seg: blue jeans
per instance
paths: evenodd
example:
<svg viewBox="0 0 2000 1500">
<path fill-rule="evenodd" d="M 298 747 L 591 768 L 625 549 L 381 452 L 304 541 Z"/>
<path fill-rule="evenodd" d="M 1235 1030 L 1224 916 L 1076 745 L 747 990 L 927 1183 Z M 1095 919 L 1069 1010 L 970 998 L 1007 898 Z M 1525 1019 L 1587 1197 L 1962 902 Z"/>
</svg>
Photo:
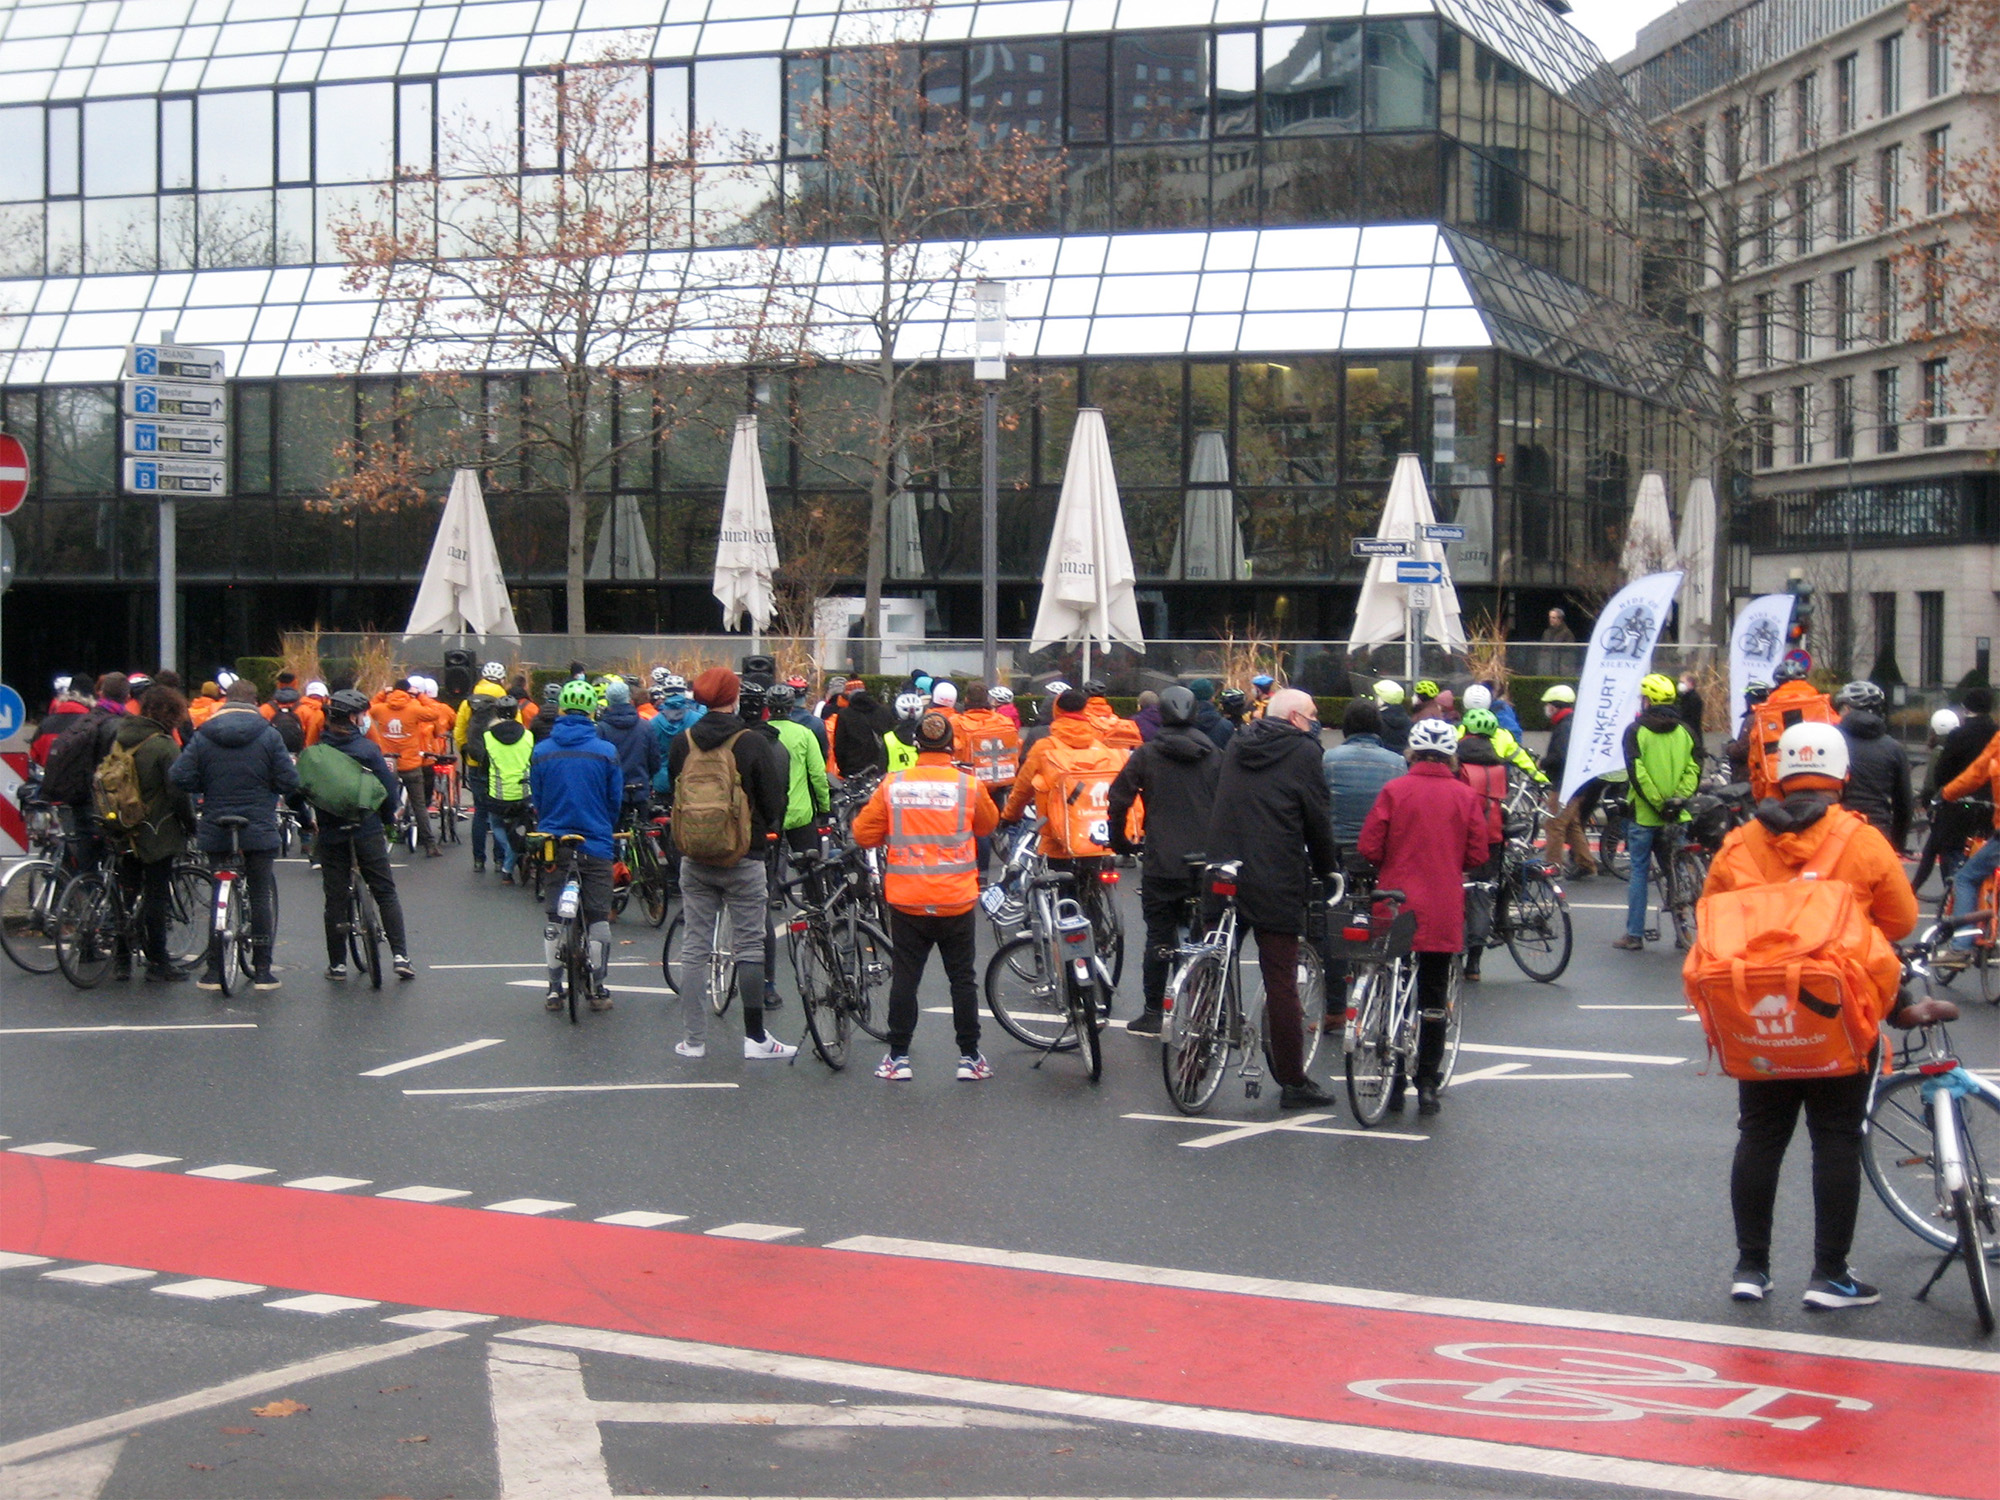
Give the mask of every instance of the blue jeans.
<svg viewBox="0 0 2000 1500">
<path fill-rule="evenodd" d="M 1959 866 L 1952 879 L 1954 913 L 1961 917 L 1977 911 L 1981 886 L 2000 866 L 2000 832 L 1996 832 L 1970 857 Z M 1978 931 L 1977 925 L 1961 928 L 1953 937 L 1954 946 L 1969 949 L 1974 946 Z"/>
<path fill-rule="evenodd" d="M 1626 845 L 1630 864 L 1627 898 L 1627 935 L 1642 939 L 1647 927 L 1648 889 L 1651 854 L 1656 837 L 1662 830 L 1658 827 L 1645 825 L 1633 819 L 1626 824 Z"/>
</svg>

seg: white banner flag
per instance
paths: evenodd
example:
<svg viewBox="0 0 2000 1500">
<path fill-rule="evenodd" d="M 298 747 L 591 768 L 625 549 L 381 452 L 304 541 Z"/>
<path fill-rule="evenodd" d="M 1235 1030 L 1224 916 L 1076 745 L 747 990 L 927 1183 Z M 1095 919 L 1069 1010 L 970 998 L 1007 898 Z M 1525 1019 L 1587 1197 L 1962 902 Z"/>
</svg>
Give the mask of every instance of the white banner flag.
<svg viewBox="0 0 2000 1500">
<path fill-rule="evenodd" d="M 1761 595 L 1749 601 L 1735 621 L 1731 637 L 1730 662 L 1730 721 L 1733 733 L 1739 732 L 1746 712 L 1743 696 L 1752 682 L 1774 683 L 1776 667 L 1786 651 L 1786 638 L 1795 601 L 1789 593 Z"/>
<path fill-rule="evenodd" d="M 1683 572 L 1676 570 L 1644 576 L 1624 587 L 1599 614 L 1591 639 L 1578 692 L 1576 714 L 1560 797 L 1567 802 L 1586 781 L 1623 765 L 1622 736 L 1633 718 L 1641 679 L 1650 671 L 1654 647 L 1680 585 Z"/>
</svg>

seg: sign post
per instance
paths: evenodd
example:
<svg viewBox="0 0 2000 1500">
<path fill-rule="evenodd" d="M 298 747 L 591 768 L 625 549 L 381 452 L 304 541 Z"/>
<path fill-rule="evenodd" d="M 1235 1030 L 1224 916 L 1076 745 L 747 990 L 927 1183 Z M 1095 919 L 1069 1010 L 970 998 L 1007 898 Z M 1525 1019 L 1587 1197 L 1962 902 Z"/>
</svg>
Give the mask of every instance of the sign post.
<svg viewBox="0 0 2000 1500">
<path fill-rule="evenodd" d="M 1443 586 L 1447 582 L 1443 563 L 1404 557 L 1396 562 L 1396 582 L 1407 587 L 1407 629 L 1406 674 L 1413 682 L 1421 672 L 1421 655 L 1426 627 L 1427 615 L 1433 604 L 1432 588 Z"/>
<path fill-rule="evenodd" d="M 228 401 L 223 350 L 176 345 L 172 330 L 163 330 L 158 344 L 128 346 L 123 385 L 124 493 L 158 499 L 158 665 L 164 670 L 177 670 L 179 631 L 177 551 L 177 497 L 184 494 L 219 496 L 228 494 Z"/>
<path fill-rule="evenodd" d="M 983 679 L 990 685 L 997 676 L 997 400 L 999 384 L 1005 379 L 1006 283 L 982 278 L 974 286 L 976 353 L 973 374 L 982 389 L 981 594 Z"/>
</svg>

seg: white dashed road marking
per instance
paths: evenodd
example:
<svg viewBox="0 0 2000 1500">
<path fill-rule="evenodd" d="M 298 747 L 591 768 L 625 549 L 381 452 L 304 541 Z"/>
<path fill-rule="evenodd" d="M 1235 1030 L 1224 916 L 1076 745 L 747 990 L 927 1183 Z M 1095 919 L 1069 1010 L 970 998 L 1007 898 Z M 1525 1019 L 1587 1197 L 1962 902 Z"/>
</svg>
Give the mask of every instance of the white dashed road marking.
<svg viewBox="0 0 2000 1500">
<path fill-rule="evenodd" d="M 309 1294 L 272 1301 L 264 1304 L 267 1308 L 324 1316 L 351 1310 L 376 1307 L 382 1304 L 375 1300 L 343 1297 L 327 1294 Z"/>
<path fill-rule="evenodd" d="M 684 1222 L 689 1216 L 637 1210 L 632 1210 L 599 1217 L 593 1222 L 630 1227 L 655 1228 L 673 1223 Z"/>
<path fill-rule="evenodd" d="M 573 1208 L 575 1204 L 570 1202 L 532 1198 L 515 1198 L 485 1205 L 485 1210 L 529 1216 L 541 1215 Z"/>
<path fill-rule="evenodd" d="M 97 1158 L 93 1164 L 130 1168 L 144 1168 L 173 1163 L 183 1159 L 178 1157 L 145 1153 L 130 1153 L 128 1154 Z"/>
<path fill-rule="evenodd" d="M 261 1176 L 274 1175 L 275 1169 L 225 1163 L 190 1170 L 187 1175 L 233 1181 L 239 1181 Z"/>
<path fill-rule="evenodd" d="M 105 1264 L 84 1264 L 43 1273 L 43 1279 L 61 1282 L 95 1286 L 115 1285 L 148 1279 L 156 1275 L 154 1271 L 137 1268 Z"/>
<path fill-rule="evenodd" d="M 282 1183 L 284 1187 L 326 1192 L 338 1192 L 351 1188 L 367 1186 L 370 1180 L 328 1175 L 322 1175 L 295 1179 Z"/>
<path fill-rule="evenodd" d="M 269 1288 L 263 1285 L 212 1278 L 199 1278 L 194 1280 L 161 1285 L 150 1288 L 153 1293 L 207 1301 L 264 1292 Z"/>
<path fill-rule="evenodd" d="M 712 1236 L 759 1241 L 773 1241 L 804 1233 L 801 1228 L 749 1222 L 741 1222 L 717 1226 L 704 1232 Z"/>
<path fill-rule="evenodd" d="M 375 1196 L 389 1199 L 429 1203 L 436 1203 L 471 1196 L 471 1191 L 420 1185 L 412 1185 L 379 1193 Z"/>
<path fill-rule="evenodd" d="M 386 1077 L 504 1043 L 504 1038 L 483 1038 L 365 1071 L 358 1076 L 365 1077 Z"/>
</svg>

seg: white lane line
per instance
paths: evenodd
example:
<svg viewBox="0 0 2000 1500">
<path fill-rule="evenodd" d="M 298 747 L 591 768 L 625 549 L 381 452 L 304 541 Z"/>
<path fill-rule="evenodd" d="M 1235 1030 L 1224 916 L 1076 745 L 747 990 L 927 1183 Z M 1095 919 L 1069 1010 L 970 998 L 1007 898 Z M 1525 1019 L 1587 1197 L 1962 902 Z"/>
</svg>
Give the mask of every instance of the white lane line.
<svg viewBox="0 0 2000 1500">
<path fill-rule="evenodd" d="M 459 1190 L 423 1185 L 412 1185 L 385 1191 L 375 1195 L 380 1198 L 427 1203 L 436 1203 L 471 1196 L 471 1190 Z"/>
<path fill-rule="evenodd" d="M 1480 1070 L 1463 1080 L 1453 1079 L 1454 1084 L 1460 1081 L 1528 1081 L 1631 1080 L 1635 1075 L 1624 1072 L 1539 1073 L 1531 1072 L 1516 1072 L 1502 1073 Z"/>
<path fill-rule="evenodd" d="M 236 1029 L 258 1029 L 258 1023 L 178 1023 L 174 1024 L 113 1024 L 86 1026 L 0 1028 L 0 1035 L 72 1034 L 199 1031 Z"/>
<path fill-rule="evenodd" d="M 680 1083 L 635 1083 L 568 1085 L 536 1085 L 403 1089 L 404 1096 L 499 1095 L 539 1093 L 578 1093 L 673 1090 L 733 1090 L 740 1086 L 733 1082 L 684 1082 Z"/>
<path fill-rule="evenodd" d="M 1579 1004 L 1576 1008 L 1586 1011 L 1668 1011 L 1681 1012 L 1686 1010 L 1685 1003 L 1679 1004 Z"/>
<path fill-rule="evenodd" d="M 570 1202 L 524 1197 L 484 1205 L 485 1210 L 528 1216 L 542 1215 L 569 1209 L 577 1206 Z"/>
<path fill-rule="evenodd" d="M 1430 1138 L 1425 1135 L 1325 1126 L 1318 1123 L 1338 1116 L 1324 1113 L 1310 1113 L 1268 1121 L 1255 1121 L 1232 1124 L 1215 1120 L 1177 1115 L 1126 1113 L 1120 1117 L 1125 1119 L 1198 1126 L 1212 1130 L 1212 1134 L 1179 1143 L 1185 1148 L 1205 1149 L 1263 1135 L 1278 1133 L 1302 1133 L 1382 1140 L 1423 1142 Z"/>
<path fill-rule="evenodd" d="M 664 986 L 647 986 L 608 984 L 604 987 L 613 994 L 658 995 L 677 995 L 677 991 Z M 510 987 L 533 989 L 543 988 L 546 983 L 546 979 L 521 979 L 507 982 Z M 651 965 L 643 965 L 640 967 L 654 967 Z"/>
<path fill-rule="evenodd" d="M 185 1415 L 210 1409 L 335 1374 L 342 1373 L 464 1338 L 463 1334 L 435 1330 L 382 1344 L 371 1344 L 323 1355 L 292 1365 L 244 1377 L 180 1396 L 0 1446 L 0 1466 L 79 1446 Z"/>
<path fill-rule="evenodd" d="M 239 1181 L 261 1176 L 274 1175 L 276 1169 L 272 1169 L 229 1163 L 225 1163 L 189 1170 L 187 1175 L 233 1181 Z"/>
<path fill-rule="evenodd" d="M 19 1268 L 36 1265 L 54 1264 L 52 1257 L 14 1252 L 0 1252 L 0 1270 Z"/>
<path fill-rule="evenodd" d="M 1669 1066 L 1686 1063 L 1689 1059 L 1680 1056 L 1619 1053 L 1471 1043 L 1461 1043 L 1460 1052 L 1466 1053 L 1565 1060 Z"/>
<path fill-rule="evenodd" d="M 144 1269 L 106 1264 L 85 1264 L 43 1273 L 43 1278 L 60 1282 L 96 1286 L 118 1285 L 151 1278 L 159 1273 Z"/>
<path fill-rule="evenodd" d="M 452 1047 L 383 1066 L 363 1072 L 358 1076 L 370 1078 L 390 1076 L 503 1043 L 504 1039 L 496 1038 L 482 1038 Z"/>
<path fill-rule="evenodd" d="M 198 1278 L 193 1280 L 159 1285 L 150 1289 L 153 1293 L 207 1301 L 212 1301 L 230 1297 L 261 1293 L 269 1289 L 263 1285 L 212 1278 Z"/>
<path fill-rule="evenodd" d="M 426 964 L 426 968 L 433 971 L 463 971 L 486 970 L 545 969 L 545 963 L 541 960 L 506 963 L 494 962 L 442 964 Z M 657 968 L 657 962 L 641 960 L 610 960 L 609 968 Z"/>
<path fill-rule="evenodd" d="M 1726 1500 L 1887 1500 L 1890 1492 L 1542 1447 L 1107 1396 L 924 1373 L 611 1332 L 539 1324 L 501 1336 L 521 1344 L 604 1353 L 790 1380 L 800 1380 L 1047 1416 L 1115 1422 L 1183 1433 L 1204 1433 L 1397 1459 L 1449 1464 Z M 541 1411 L 545 1424 L 553 1426 L 557 1412 Z"/>
<path fill-rule="evenodd" d="M 378 1307 L 381 1303 L 376 1300 L 343 1297 L 327 1294 L 309 1294 L 271 1301 L 263 1305 L 268 1308 L 324 1316 L 350 1310 Z"/>
<path fill-rule="evenodd" d="M 2000 1353 L 1909 1345 L 1647 1317 L 1541 1307 L 1159 1267 L 956 1244 L 866 1235 L 829 1243 L 829 1249 L 995 1266 L 1142 1284 L 1171 1286 L 1248 1296 L 1558 1328 L 1670 1338 L 1731 1347 L 1752 1348 L 2000 1374 Z"/>
<path fill-rule="evenodd" d="M 48 1141 L 6 1148 L 13 1153 L 45 1157 L 59 1157 L 86 1152 L 96 1149 L 89 1146 L 56 1141 Z"/>
<path fill-rule="evenodd" d="M 804 1233 L 802 1228 L 749 1222 L 741 1222 L 717 1226 L 704 1232 L 710 1236 L 759 1241 L 773 1241 Z"/>
<path fill-rule="evenodd" d="M 183 1160 L 179 1157 L 144 1153 L 130 1153 L 128 1154 L 98 1158 L 92 1164 L 136 1169 L 168 1164 Z"/>
<path fill-rule="evenodd" d="M 1499 1063 L 1480 1069 L 1469 1071 L 1455 1071 L 1446 1087 L 1457 1087 L 1470 1082 L 1483 1081 L 1510 1075 L 1527 1069 L 1530 1065 L 1526 1063 Z"/>
<path fill-rule="evenodd" d="M 632 1210 L 599 1217 L 593 1222 L 630 1227 L 655 1228 L 673 1223 L 685 1222 L 688 1216 L 637 1210 Z"/>
<path fill-rule="evenodd" d="M 382 1320 L 385 1324 L 422 1329 L 437 1330 L 469 1327 L 498 1321 L 497 1315 L 491 1315 L 443 1310 L 429 1310 L 388 1316 Z"/>
<path fill-rule="evenodd" d="M 356 1179 L 338 1176 L 326 1175 L 305 1177 L 284 1182 L 282 1186 L 319 1192 L 340 1192 L 351 1188 L 369 1185 L 369 1179 Z"/>
</svg>

